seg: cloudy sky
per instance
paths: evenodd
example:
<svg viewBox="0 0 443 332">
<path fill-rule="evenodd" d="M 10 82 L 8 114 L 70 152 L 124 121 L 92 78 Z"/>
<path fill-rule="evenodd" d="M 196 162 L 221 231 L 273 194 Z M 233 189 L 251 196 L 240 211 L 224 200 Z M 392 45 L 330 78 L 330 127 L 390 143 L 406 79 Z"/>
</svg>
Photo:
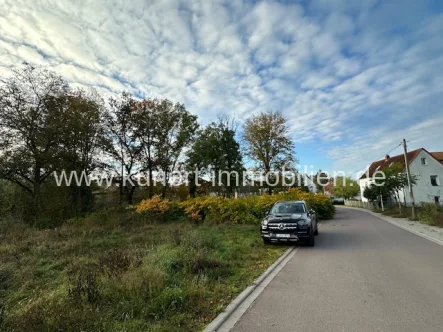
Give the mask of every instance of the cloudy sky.
<svg viewBox="0 0 443 332">
<path fill-rule="evenodd" d="M 297 157 L 302 165 L 312 165 L 316 169 L 356 171 L 393 149 L 404 138 L 408 139 L 410 148 L 424 147 L 430 150 L 443 151 L 443 1 L 413 0 L 321 0 L 301 1 L 145 0 L 0 0 L 0 77 L 9 76 L 10 68 L 25 62 L 51 67 L 73 85 L 94 86 L 105 94 L 129 91 L 141 97 L 162 96 L 184 104 L 191 112 L 199 115 L 201 123 L 207 123 L 220 113 L 234 115 L 239 122 L 252 114 L 268 109 L 279 110 L 289 118 L 291 134 L 296 144 Z M 401 148 L 396 148 L 391 154 L 402 153 Z"/>
</svg>

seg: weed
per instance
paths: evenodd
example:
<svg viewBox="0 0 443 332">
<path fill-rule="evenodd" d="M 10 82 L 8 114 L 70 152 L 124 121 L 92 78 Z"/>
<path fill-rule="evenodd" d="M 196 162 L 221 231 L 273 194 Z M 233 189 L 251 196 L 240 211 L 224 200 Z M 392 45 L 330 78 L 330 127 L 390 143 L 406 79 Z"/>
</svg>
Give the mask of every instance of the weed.
<svg viewBox="0 0 443 332">
<path fill-rule="evenodd" d="M 429 203 L 423 203 L 418 214 L 418 219 L 421 221 L 430 225 L 443 227 L 443 213 L 442 209 L 435 204 Z"/>
<path fill-rule="evenodd" d="M 116 276 L 128 270 L 132 262 L 132 258 L 128 252 L 117 248 L 114 249 L 110 250 L 103 255 L 99 256 L 99 265 L 103 268 L 105 272 L 111 276 Z"/>
<path fill-rule="evenodd" d="M 10 275 L 11 275 L 9 271 L 2 269 L 0 269 L 0 298 L 5 294 L 8 289 L 8 284 L 10 279 Z"/>
<path fill-rule="evenodd" d="M 1 299 L 0 301 L 0 328 L 1 328 L 4 322 L 5 310 L 5 306 L 2 301 Z"/>
<path fill-rule="evenodd" d="M 68 280 L 69 286 L 67 292 L 68 297 L 72 299 L 77 302 L 78 301 L 86 300 L 90 304 L 95 304 L 99 301 L 100 297 L 99 283 L 97 279 L 97 268 L 91 265 L 90 266 L 86 266 L 82 269 L 81 269 L 76 273 L 72 271 L 68 273 Z"/>
<path fill-rule="evenodd" d="M 212 257 L 205 250 L 199 249 L 191 258 L 189 262 L 189 266 L 192 273 L 198 275 L 202 273 L 203 273 L 209 269 L 219 268 L 222 264 L 218 258 Z"/>
<path fill-rule="evenodd" d="M 138 215 L 132 210 L 117 209 L 93 214 L 83 219 L 74 219 L 58 228 L 41 230 L 25 226 L 7 226 L 0 235 L 0 301 L 3 324 L 0 330 L 17 331 L 189 331 L 200 330 L 210 321 L 240 292 L 264 271 L 286 249 L 281 246 L 263 246 L 255 225 L 240 225 L 228 224 L 195 226 L 178 222 L 155 224 L 144 215 Z"/>
<path fill-rule="evenodd" d="M 177 229 L 173 229 L 175 230 L 171 230 L 171 232 L 170 232 L 173 243 L 177 246 L 180 246 L 182 242 L 182 233 Z"/>
</svg>

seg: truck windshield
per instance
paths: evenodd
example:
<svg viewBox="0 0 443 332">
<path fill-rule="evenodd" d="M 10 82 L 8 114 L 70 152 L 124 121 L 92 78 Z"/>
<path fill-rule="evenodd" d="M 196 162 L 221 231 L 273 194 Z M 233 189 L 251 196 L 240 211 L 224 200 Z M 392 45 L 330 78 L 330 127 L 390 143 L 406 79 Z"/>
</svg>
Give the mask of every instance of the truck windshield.
<svg viewBox="0 0 443 332">
<path fill-rule="evenodd" d="M 303 203 L 278 203 L 273 206 L 273 207 L 270 212 L 272 214 L 288 214 L 301 213 L 305 213 L 305 207 Z"/>
</svg>

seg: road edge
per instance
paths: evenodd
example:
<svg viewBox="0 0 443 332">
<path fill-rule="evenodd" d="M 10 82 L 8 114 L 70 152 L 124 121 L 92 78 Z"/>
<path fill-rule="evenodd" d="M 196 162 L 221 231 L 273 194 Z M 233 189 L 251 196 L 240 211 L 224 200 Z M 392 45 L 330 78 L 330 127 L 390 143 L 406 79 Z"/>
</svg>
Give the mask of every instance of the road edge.
<svg viewBox="0 0 443 332">
<path fill-rule="evenodd" d="M 287 263 L 300 248 L 295 246 L 290 248 L 259 277 L 230 303 L 223 312 L 220 313 L 202 332 L 211 332 L 223 330 L 229 331 L 235 324 L 267 285 L 272 281 L 277 274 Z M 229 326 L 222 326 L 228 321 L 229 319 Z M 242 312 L 237 312 L 240 307 L 242 307 Z M 247 306 L 242 305 L 247 303 Z M 237 313 L 234 318 L 234 313 Z"/>
<path fill-rule="evenodd" d="M 390 218 L 386 216 L 382 215 L 366 209 L 347 206 L 341 206 L 344 208 L 348 209 L 352 209 L 361 211 L 366 212 L 376 217 L 393 225 L 409 232 L 413 234 L 417 235 L 430 241 L 440 245 L 443 246 L 443 241 L 434 238 L 419 232 L 412 229 L 399 224 L 394 221 L 390 220 Z"/>
</svg>

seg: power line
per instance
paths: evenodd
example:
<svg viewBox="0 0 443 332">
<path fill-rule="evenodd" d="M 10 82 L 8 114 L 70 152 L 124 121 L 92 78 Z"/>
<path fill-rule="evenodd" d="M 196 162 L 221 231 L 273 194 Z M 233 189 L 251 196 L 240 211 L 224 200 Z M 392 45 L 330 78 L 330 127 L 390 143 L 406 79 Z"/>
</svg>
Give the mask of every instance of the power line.
<svg viewBox="0 0 443 332">
<path fill-rule="evenodd" d="M 376 160 L 381 160 L 381 159 L 386 156 L 384 155 L 389 155 L 389 154 L 403 144 L 401 143 L 398 144 L 398 145 L 393 148 L 388 152 L 383 155 L 379 158 Z M 355 174 L 366 168 L 368 166 L 365 166 L 360 169 L 356 171 L 351 173 L 351 174 Z"/>
<path fill-rule="evenodd" d="M 411 176 L 410 172 L 408 156 L 407 146 L 406 139 L 403 139 L 402 143 L 404 151 L 405 164 L 405 168 L 407 176 L 408 183 L 410 195 L 410 197 L 412 205 L 412 217 L 414 220 L 416 216 L 415 213 L 415 201 L 413 193 L 413 188 L 411 180 Z"/>
</svg>

